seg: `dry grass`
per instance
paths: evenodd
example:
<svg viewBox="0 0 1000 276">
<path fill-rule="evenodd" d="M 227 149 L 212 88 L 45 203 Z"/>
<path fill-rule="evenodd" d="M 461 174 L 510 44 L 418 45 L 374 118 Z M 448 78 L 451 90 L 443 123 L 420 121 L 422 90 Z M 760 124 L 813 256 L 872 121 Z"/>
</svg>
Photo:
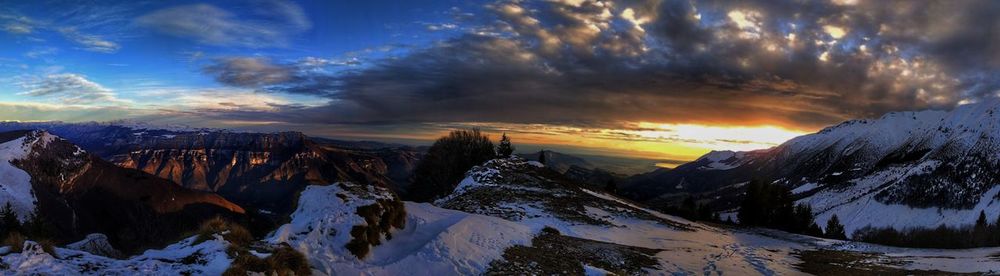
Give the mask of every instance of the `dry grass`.
<svg viewBox="0 0 1000 276">
<path fill-rule="evenodd" d="M 878 253 L 870 253 L 832 250 L 808 250 L 795 253 L 802 262 L 796 265 L 799 270 L 806 273 L 821 275 L 963 275 L 958 273 L 938 271 L 939 270 L 910 270 L 898 268 L 903 262 Z M 980 275 L 979 273 L 967 274 L 970 275 Z"/>
<path fill-rule="evenodd" d="M 646 270 L 659 270 L 659 261 L 654 257 L 661 250 L 608 243 L 560 235 L 557 229 L 546 227 L 542 232 L 532 240 L 531 246 L 518 245 L 506 249 L 503 254 L 503 258 L 492 262 L 485 275 L 584 275 L 583 263 L 606 270 L 618 275 L 643 275 Z"/>
<path fill-rule="evenodd" d="M 310 267 L 304 255 L 301 253 L 288 246 L 281 246 L 272 253 L 265 261 L 270 267 L 272 272 L 276 273 L 279 275 L 310 275 L 311 271 Z"/>
<path fill-rule="evenodd" d="M 243 276 L 247 275 L 251 272 L 263 272 L 268 270 L 268 265 L 265 261 L 250 253 L 248 249 L 242 247 L 231 245 L 227 250 L 228 255 L 233 258 L 233 261 L 228 269 L 222 274 L 225 276 Z"/>
<path fill-rule="evenodd" d="M 226 276 L 247 275 L 251 272 L 282 276 L 291 275 L 311 275 L 311 269 L 304 255 L 290 247 L 286 245 L 282 245 L 274 250 L 267 258 L 261 259 L 249 252 L 249 249 L 232 246 L 226 251 L 234 260 L 230 267 L 222 274 Z"/>
<path fill-rule="evenodd" d="M 49 239 L 43 239 L 36 242 L 41 248 L 43 251 L 54 257 L 58 258 L 58 257 L 55 252 L 56 243 L 53 241 Z"/>
<path fill-rule="evenodd" d="M 11 247 L 12 252 L 20 252 L 23 250 L 24 244 L 26 240 L 25 236 L 18 232 L 10 232 L 7 236 L 3 241 L 2 245 Z"/>
<path fill-rule="evenodd" d="M 360 259 L 364 259 L 369 252 L 371 247 L 380 245 L 384 236 L 386 240 L 392 239 L 391 232 L 392 228 L 396 228 L 401 229 L 405 227 L 405 207 L 401 201 L 395 199 L 393 200 L 377 200 L 374 204 L 358 207 L 356 213 L 365 219 L 367 225 L 357 225 L 352 227 L 350 234 L 352 238 L 345 247 Z"/>
<path fill-rule="evenodd" d="M 194 243 L 197 244 L 213 239 L 215 234 L 222 234 L 224 239 L 235 245 L 242 247 L 248 246 L 255 240 L 250 231 L 240 224 L 234 223 L 220 217 L 216 217 L 202 223 L 197 232 L 198 237 Z"/>
</svg>

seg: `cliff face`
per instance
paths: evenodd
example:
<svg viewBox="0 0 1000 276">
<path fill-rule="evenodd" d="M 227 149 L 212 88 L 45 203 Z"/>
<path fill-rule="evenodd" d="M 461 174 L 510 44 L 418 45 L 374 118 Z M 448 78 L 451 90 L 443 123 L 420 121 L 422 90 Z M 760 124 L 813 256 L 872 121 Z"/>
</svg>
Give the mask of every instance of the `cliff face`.
<svg viewBox="0 0 1000 276">
<path fill-rule="evenodd" d="M 129 250 L 158 245 L 175 238 L 179 233 L 192 230 L 203 220 L 216 216 L 239 216 L 245 212 L 241 207 L 217 195 L 183 188 L 168 181 L 140 171 L 122 168 L 89 154 L 72 143 L 43 131 L 24 132 L 21 138 L 3 143 L 9 148 L 19 148 L 18 155 L 7 158 L 12 166 L 29 177 L 31 195 L 36 199 L 29 211 L 51 226 L 58 239 L 73 240 L 91 233 L 105 233 L 116 247 Z"/>
<path fill-rule="evenodd" d="M 293 132 L 266 134 L 247 133 L 205 132 L 173 134 L 159 139 L 144 139 L 134 146 L 137 150 L 111 156 L 110 160 L 120 166 L 137 169 L 164 178 L 191 189 L 215 192 L 240 204 L 282 213 L 291 211 L 295 196 L 307 185 L 323 185 L 340 181 L 352 181 L 392 188 L 400 192 L 417 158 L 415 153 L 390 149 L 351 149 L 314 142 L 302 134 Z"/>
<path fill-rule="evenodd" d="M 0 131 L 20 129 L 45 129 L 78 145 L 82 148 L 121 167 L 136 169 L 171 181 L 186 188 L 217 193 L 241 206 L 281 213 L 291 212 L 298 192 L 312 184 L 324 185 L 342 181 L 373 184 L 389 188 L 404 196 L 411 172 L 422 154 L 420 150 L 400 145 L 381 144 L 374 142 L 349 142 L 310 137 L 298 132 L 264 133 L 245 133 L 208 129 L 185 129 L 177 130 L 151 129 L 128 126 L 91 123 L 87 124 L 45 123 L 6 123 L 0 123 Z"/>
</svg>

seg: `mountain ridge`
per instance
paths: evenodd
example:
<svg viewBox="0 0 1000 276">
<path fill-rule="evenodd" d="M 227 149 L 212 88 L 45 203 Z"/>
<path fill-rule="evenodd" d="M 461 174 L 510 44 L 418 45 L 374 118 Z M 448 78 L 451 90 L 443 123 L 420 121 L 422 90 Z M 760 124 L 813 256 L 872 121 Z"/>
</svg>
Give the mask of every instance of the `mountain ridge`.
<svg viewBox="0 0 1000 276">
<path fill-rule="evenodd" d="M 0 144 L 0 175 L 14 175 L 19 177 L 5 177 L 0 181 L 4 187 L 4 201 L 14 202 L 15 210 L 23 221 L 35 215 L 50 224 L 58 239 L 75 239 L 91 233 L 105 233 L 116 247 L 129 251 L 152 245 L 163 245 L 165 241 L 175 238 L 178 231 L 191 231 L 202 220 L 217 216 L 240 217 L 246 212 L 243 208 L 217 195 L 185 189 L 170 182 L 142 172 L 119 167 L 92 155 L 63 139 L 45 132 L 36 130 L 0 134 L 7 137 L 21 136 Z"/>
<path fill-rule="evenodd" d="M 634 177 L 625 185 L 623 194 L 635 199 L 656 204 L 670 204 L 666 199 L 672 194 L 688 194 L 705 197 L 721 196 L 724 200 L 715 204 L 718 210 L 732 209 L 737 201 L 731 198 L 741 192 L 740 185 L 752 181 L 763 181 L 781 184 L 793 190 L 801 203 L 809 203 L 817 213 L 817 222 L 822 223 L 835 213 L 844 221 L 850 231 L 864 226 L 921 227 L 935 227 L 939 224 L 955 225 L 973 223 L 979 211 L 985 211 L 991 218 L 1000 215 L 1000 204 L 994 191 L 1000 183 L 1000 146 L 1000 100 L 960 106 L 950 111 L 927 110 L 888 113 L 876 119 L 849 120 L 814 133 L 797 137 L 773 148 L 744 152 L 713 151 L 696 160 L 669 171 L 660 171 Z M 898 210 L 885 216 L 904 214 L 911 222 L 858 215 L 879 210 Z M 905 215 L 902 209 L 913 210 L 912 214 L 928 215 L 935 219 L 919 219 Z M 943 210 L 935 216 L 930 210 Z M 720 196 L 717 191 L 729 190 Z"/>
</svg>

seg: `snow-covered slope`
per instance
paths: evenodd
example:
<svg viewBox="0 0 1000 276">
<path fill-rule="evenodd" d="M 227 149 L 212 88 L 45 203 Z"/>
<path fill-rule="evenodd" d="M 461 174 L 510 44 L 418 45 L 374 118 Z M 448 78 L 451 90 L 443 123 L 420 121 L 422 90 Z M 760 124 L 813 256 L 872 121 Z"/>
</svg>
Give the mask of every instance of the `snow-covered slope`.
<svg viewBox="0 0 1000 276">
<path fill-rule="evenodd" d="M 96 157 L 65 140 L 42 130 L 0 132 L 0 207 L 10 204 L 23 223 L 34 213 L 47 227 L 46 231 L 55 240 L 77 240 L 90 233 L 103 233 L 115 247 L 126 252 L 133 252 L 149 246 L 165 246 L 167 241 L 180 238 L 179 234 L 193 230 L 200 222 L 218 215 L 240 215 L 244 209 L 217 195 L 189 190 L 142 172 L 122 168 Z"/>
<path fill-rule="evenodd" d="M 31 241 L 25 242 L 22 252 L 14 252 L 8 247 L 0 247 L 0 259 L 3 263 L 0 267 L 0 274 L 9 275 L 221 275 L 229 266 L 232 261 L 225 252 L 229 243 L 220 236 L 213 240 L 197 243 L 195 236 L 159 250 L 149 250 L 140 255 L 121 260 L 105 257 L 78 250 L 56 247 L 54 256 L 43 251 L 41 246 Z"/>
<path fill-rule="evenodd" d="M 309 186 L 300 197 L 299 208 L 293 213 L 291 222 L 281 227 L 266 239 L 275 244 L 286 242 L 306 255 L 316 271 L 332 275 L 394 275 L 420 273 L 424 275 L 462 275 L 477 274 L 485 270 L 491 260 L 499 258 L 504 249 L 516 244 L 527 244 L 533 233 L 528 227 L 500 219 L 438 208 L 426 203 L 406 203 L 406 227 L 393 231 L 390 238 L 386 237 L 363 258 L 358 258 L 345 247 L 352 238 L 351 231 L 354 226 L 368 224 L 357 212 L 359 207 L 375 204 L 377 199 L 391 199 L 392 195 L 388 191 L 371 186 L 362 186 L 350 183 L 340 183 L 327 186 Z M 358 191 L 358 187 L 368 189 L 369 193 Z"/>
<path fill-rule="evenodd" d="M 727 202 L 718 202 L 717 206 L 735 207 L 731 196 L 739 193 L 738 184 L 754 180 L 778 183 L 793 189 L 802 199 L 798 202 L 811 204 L 818 213 L 820 225 L 832 215 L 837 213 L 849 231 L 866 226 L 919 227 L 935 227 L 941 224 L 955 225 L 973 223 L 981 209 L 993 218 L 1000 214 L 1000 203 L 997 199 L 997 188 L 1000 183 L 1000 123 L 1000 99 L 960 106 L 951 111 L 892 112 L 876 119 L 851 120 L 825 129 L 817 133 L 798 137 L 774 148 L 748 152 L 711 152 L 698 160 L 669 171 L 663 171 L 635 178 L 625 192 L 640 200 L 652 202 L 680 193 L 702 193 L 707 197 L 721 197 Z"/>
<path fill-rule="evenodd" d="M 590 200 L 612 208 L 585 207 L 587 216 L 607 223 L 584 223 L 579 220 L 567 220 L 542 208 L 535 209 L 532 216 L 512 220 L 442 208 L 426 203 L 406 203 L 406 227 L 392 230 L 361 259 L 346 249 L 354 226 L 369 224 L 357 211 L 362 207 L 393 199 L 392 194 L 378 187 L 346 183 L 324 186 L 310 186 L 303 193 L 291 221 L 270 235 L 263 242 L 274 244 L 287 243 L 307 256 L 315 275 L 421 275 L 538 274 L 554 260 L 561 265 L 580 269 L 559 274 L 613 272 L 620 274 L 677 275 L 802 275 L 808 264 L 803 264 L 802 255 L 811 252 L 824 256 L 825 252 L 840 252 L 833 257 L 850 256 L 848 260 L 833 264 L 846 267 L 863 266 L 861 270 L 874 268 L 899 274 L 908 269 L 935 270 L 940 274 L 951 272 L 988 272 L 1000 264 L 993 256 L 1000 253 L 1000 247 L 971 250 L 915 250 L 819 239 L 766 230 L 744 230 L 723 228 L 679 219 L 600 192 L 579 190 Z M 200 244 L 192 237 L 160 250 L 149 250 L 142 254 L 124 259 L 112 259 L 73 249 L 57 248 L 54 256 L 43 252 L 37 244 L 28 241 L 23 252 L 11 253 L 9 248 L 0 248 L 0 274 L 83 275 L 220 275 L 233 262 L 226 252 L 229 242 L 218 236 Z M 631 273 L 619 273 L 635 262 L 635 257 L 652 259 Z M 487 183 L 467 183 L 466 189 L 489 187 Z M 687 228 L 666 224 L 663 220 L 670 220 Z M 644 212 L 649 217 L 633 215 L 631 211 Z M 493 176 L 503 178 L 515 175 L 502 173 Z M 97 239 L 89 238 L 78 245 Z"/>
<path fill-rule="evenodd" d="M 26 220 L 30 215 L 34 213 L 36 208 L 35 203 L 37 200 L 31 184 L 31 177 L 28 173 L 13 165 L 11 162 L 28 157 L 36 146 L 43 148 L 55 138 L 51 135 L 44 132 L 17 132 L 15 136 L 19 136 L 19 138 L 0 143 L 0 201 L 1 207 L 9 203 L 14 211 L 22 221 Z"/>
</svg>

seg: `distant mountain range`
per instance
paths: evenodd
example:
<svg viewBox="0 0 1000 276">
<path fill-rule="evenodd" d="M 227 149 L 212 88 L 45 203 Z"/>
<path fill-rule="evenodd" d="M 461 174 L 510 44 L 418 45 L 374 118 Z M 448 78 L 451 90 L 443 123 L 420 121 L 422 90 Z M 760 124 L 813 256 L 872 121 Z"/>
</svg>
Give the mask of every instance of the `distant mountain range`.
<svg viewBox="0 0 1000 276">
<path fill-rule="evenodd" d="M 543 150 L 538 152 L 526 153 L 518 153 L 517 156 L 530 160 L 537 160 L 542 151 L 547 156 L 546 163 L 555 170 L 564 173 L 574 166 L 589 170 L 599 169 L 603 171 L 619 175 L 623 175 L 627 176 L 649 172 L 657 169 L 657 160 L 640 158 L 617 157 L 609 156 L 567 153 L 549 150 Z"/>
</svg>

